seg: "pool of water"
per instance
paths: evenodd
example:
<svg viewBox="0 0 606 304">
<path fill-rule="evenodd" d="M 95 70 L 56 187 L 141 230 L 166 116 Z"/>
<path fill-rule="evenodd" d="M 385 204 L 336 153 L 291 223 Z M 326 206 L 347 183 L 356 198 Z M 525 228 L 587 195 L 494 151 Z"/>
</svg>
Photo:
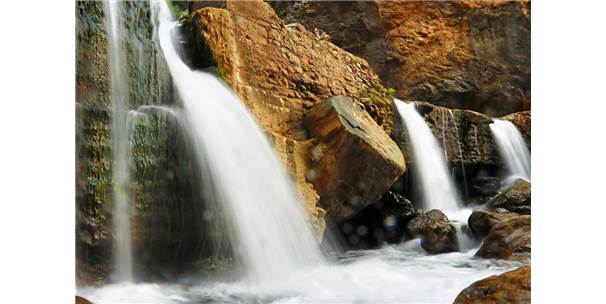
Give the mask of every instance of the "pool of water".
<svg viewBox="0 0 606 304">
<path fill-rule="evenodd" d="M 477 280 L 502 273 L 520 266 L 517 262 L 473 258 L 476 249 L 467 251 L 433 255 L 426 254 L 421 248 L 418 239 L 395 246 L 387 246 L 380 249 L 349 251 L 333 258 L 332 262 L 308 268 L 281 279 L 262 283 L 245 280 L 235 281 L 216 281 L 202 280 L 180 284 L 158 284 L 150 283 L 109 285 L 98 288 L 83 288 L 78 290 L 78 294 L 96 303 L 324 303 L 366 303 L 370 302 L 409 303 L 451 303 L 461 290 Z"/>
</svg>

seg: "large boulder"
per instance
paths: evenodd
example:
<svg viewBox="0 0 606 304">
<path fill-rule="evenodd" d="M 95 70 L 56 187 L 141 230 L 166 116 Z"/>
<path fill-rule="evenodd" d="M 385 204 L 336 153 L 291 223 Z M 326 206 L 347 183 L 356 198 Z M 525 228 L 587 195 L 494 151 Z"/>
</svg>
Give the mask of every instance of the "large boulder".
<svg viewBox="0 0 606 304">
<path fill-rule="evenodd" d="M 303 118 L 308 111 L 328 97 L 335 95 L 347 96 L 354 102 L 362 105 L 372 118 L 387 134 L 391 134 L 393 121 L 393 101 L 367 62 L 341 49 L 328 41 L 326 37 L 317 32 L 310 31 L 300 24 L 284 24 L 268 4 L 260 0 L 252 1 L 224 1 L 214 7 L 205 6 L 204 2 L 190 5 L 190 21 L 203 50 L 196 56 L 211 56 L 210 60 L 195 60 L 199 62 L 212 62 L 217 65 L 218 74 L 240 96 L 259 124 L 271 138 L 277 152 L 295 183 L 313 217 L 314 225 L 320 234 L 324 226 L 323 217 L 324 211 L 318 205 L 318 199 L 330 200 L 336 195 L 324 191 L 332 188 L 316 189 L 315 184 L 308 182 L 305 176 L 312 164 L 312 151 L 315 146 L 303 124 Z M 342 192 L 339 199 L 350 202 L 369 189 L 359 189 L 375 181 L 358 174 L 359 181 L 349 184 L 355 196 L 345 199 Z M 354 155 L 343 152 L 340 157 Z M 336 178 L 340 174 L 330 174 Z M 340 158 L 339 162 L 348 161 Z M 329 214 L 339 214 L 333 211 Z"/>
<path fill-rule="evenodd" d="M 531 218 L 528 214 L 508 219 L 493 226 L 483 242 L 480 248 L 475 255 L 484 258 L 494 258 L 524 262 L 528 263 L 530 261 L 531 243 Z"/>
<path fill-rule="evenodd" d="M 426 100 L 435 104 L 449 107 L 470 109 L 497 116 L 530 109 L 530 1 L 493 1 L 317 1 L 272 2 L 280 16 L 288 22 L 300 22 L 310 29 L 317 28 L 327 33 L 335 44 L 367 60 L 388 87 L 395 88 L 399 97 L 412 100 Z"/>
<path fill-rule="evenodd" d="M 517 179 L 504 190 L 489 200 L 485 205 L 486 208 L 490 210 L 494 210 L 498 208 L 503 208 L 509 211 L 521 214 L 531 214 L 531 184 L 529 181 L 522 179 Z"/>
<path fill-rule="evenodd" d="M 420 214 L 407 223 L 406 228 L 409 234 L 413 236 L 417 236 L 421 237 L 421 245 L 427 252 L 435 254 L 455 251 L 459 250 L 458 240 L 456 230 L 454 226 L 450 224 L 448 219 L 440 210 L 434 209 L 428 212 Z"/>
<path fill-rule="evenodd" d="M 515 213 L 505 212 L 493 212 L 481 210 L 474 210 L 468 219 L 468 226 L 472 232 L 476 237 L 481 238 L 485 237 L 490 231 L 492 227 L 508 219 L 518 216 L 519 215 Z"/>
<path fill-rule="evenodd" d="M 502 274 L 497 276 L 492 276 L 475 282 L 468 287 L 461 291 L 454 301 L 453 304 L 495 304 L 499 303 L 506 304 L 514 303 L 518 304 L 525 303 L 531 303 L 531 266 L 525 266 Z"/>
<path fill-rule="evenodd" d="M 335 96 L 327 99 L 307 112 L 303 122 L 311 137 L 317 140 L 317 144 L 312 148 L 312 165 L 308 172 L 307 177 L 317 191 L 324 194 L 320 198 L 320 205 L 326 209 L 331 218 L 340 221 L 356 213 L 379 199 L 385 191 L 401 176 L 405 169 L 404 157 L 396 144 L 362 107 L 356 104 L 349 98 L 341 96 Z"/>
</svg>

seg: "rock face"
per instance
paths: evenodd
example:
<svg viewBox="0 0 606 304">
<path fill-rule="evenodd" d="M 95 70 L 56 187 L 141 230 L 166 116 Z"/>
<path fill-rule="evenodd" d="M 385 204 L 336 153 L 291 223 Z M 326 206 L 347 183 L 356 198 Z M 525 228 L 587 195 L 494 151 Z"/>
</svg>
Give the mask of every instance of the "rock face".
<svg viewBox="0 0 606 304">
<path fill-rule="evenodd" d="M 335 96 L 327 99 L 307 112 L 303 122 L 311 137 L 317 140 L 317 144 L 312 148 L 312 164 L 307 175 L 307 180 L 311 182 L 319 193 L 325 193 L 320 198 L 320 205 L 326 209 L 331 218 L 340 221 L 352 215 L 380 198 L 384 191 L 390 187 L 394 182 L 406 170 L 403 155 L 398 147 L 363 108 L 353 103 L 351 99 L 341 96 Z"/>
<path fill-rule="evenodd" d="M 163 112 L 140 113 L 141 118 L 133 126 L 130 136 L 132 146 L 131 173 L 131 188 L 133 248 L 136 252 L 135 265 L 139 274 L 152 278 L 160 274 L 165 275 L 190 269 L 192 264 L 211 249 L 204 247 L 202 207 L 194 161 L 188 144 L 173 117 Z M 113 204 L 112 199 L 111 120 L 111 107 L 107 52 L 107 39 L 105 25 L 103 3 L 96 1 L 77 1 L 76 6 L 76 169 L 76 278 L 79 285 L 95 284 L 106 280 L 113 267 L 111 254 L 113 245 L 112 218 Z M 153 104 L 169 106 L 172 101 L 172 87 L 169 74 L 153 38 L 153 27 L 151 23 L 149 3 L 144 1 L 130 1 L 119 3 L 125 19 L 122 25 L 123 43 L 127 58 L 126 77 L 129 82 L 128 108 L 133 110 L 145 105 Z"/>
<path fill-rule="evenodd" d="M 519 303 L 531 303 L 531 266 L 525 266 L 502 274 L 497 276 L 492 276 L 478 281 L 461 291 L 453 303 L 456 304 L 472 304 Z"/>
<path fill-rule="evenodd" d="M 531 243 L 531 218 L 528 214 L 511 218 L 499 223 L 492 227 L 489 233 L 484 240 L 482 245 L 475 256 L 486 258 L 495 258 L 519 261 L 529 263 L 530 259 Z"/>
<path fill-rule="evenodd" d="M 492 212 L 480 210 L 474 210 L 470 216 L 468 220 L 468 225 L 470 229 L 476 237 L 481 238 L 487 236 L 492 227 L 508 219 L 518 216 L 518 214 L 508 212 L 504 213 Z"/>
<path fill-rule="evenodd" d="M 459 249 L 458 241 L 455 227 L 450 224 L 447 217 L 439 210 L 435 209 L 426 213 L 418 215 L 410 221 L 409 221 L 406 227 L 410 235 L 421 237 L 421 245 L 427 252 L 435 254 L 447 252 L 458 251 Z"/>
<path fill-rule="evenodd" d="M 485 207 L 491 210 L 499 208 L 503 208 L 509 211 L 521 214 L 531 214 L 531 183 L 522 179 L 518 179 L 506 189 L 492 198 L 486 203 Z"/>
<path fill-rule="evenodd" d="M 354 1 L 332 2 L 297 1 L 293 2 L 271 2 L 279 15 L 287 22 L 300 22 L 310 29 L 317 28 L 327 33 L 335 44 L 367 60 L 382 79 L 386 86 L 395 88 L 402 99 L 430 101 L 435 104 L 449 107 L 470 109 L 497 116 L 530 109 L 530 2 L 488 1 Z"/>
<path fill-rule="evenodd" d="M 510 114 L 501 118 L 507 120 L 511 121 L 521 133 L 530 151 L 531 135 L 531 111 L 524 111 L 522 112 L 518 112 Z"/>
<path fill-rule="evenodd" d="M 343 95 L 362 105 L 376 123 L 389 135 L 392 129 L 393 117 L 393 102 L 377 76 L 365 61 L 344 51 L 331 43 L 322 35 L 307 30 L 300 24 L 284 25 L 269 5 L 260 0 L 256 1 L 225 1 L 215 7 L 207 7 L 202 3 L 192 3 L 190 13 L 193 27 L 200 40 L 218 67 L 219 74 L 242 99 L 260 125 L 272 138 L 277 151 L 287 168 L 314 217 L 314 222 L 323 224 L 322 211 L 317 205 L 318 199 L 331 194 L 315 188 L 305 177 L 310 165 L 313 145 L 302 122 L 306 112 L 329 96 Z M 358 188 L 368 178 L 358 175 L 361 180 L 349 184 Z M 353 189 L 351 193 L 359 193 L 365 190 Z M 347 198 L 339 197 L 345 201 L 352 201 L 353 197 Z"/>
<path fill-rule="evenodd" d="M 498 153 L 493 148 L 494 142 L 489 128 L 492 118 L 477 112 L 465 110 L 450 109 L 443 107 L 435 106 L 425 102 L 415 102 L 417 110 L 427 123 L 434 135 L 445 151 L 448 160 L 454 163 L 490 165 L 498 163 L 499 159 Z M 401 149 L 405 152 L 405 158 L 409 161 L 413 161 L 413 158 L 407 156 L 412 155 L 412 148 L 408 138 L 407 131 L 403 122 L 400 117 L 397 117 L 392 135 L 396 140 Z"/>
</svg>

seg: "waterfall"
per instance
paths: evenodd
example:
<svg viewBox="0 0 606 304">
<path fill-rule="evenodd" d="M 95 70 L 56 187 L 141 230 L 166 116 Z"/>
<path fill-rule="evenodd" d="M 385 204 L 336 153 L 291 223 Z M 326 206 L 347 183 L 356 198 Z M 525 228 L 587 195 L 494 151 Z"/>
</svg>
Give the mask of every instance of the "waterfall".
<svg viewBox="0 0 606 304">
<path fill-rule="evenodd" d="M 411 144 L 413 156 L 415 161 L 414 169 L 421 182 L 424 209 L 428 210 L 435 209 L 439 209 L 445 213 L 449 212 L 451 213 L 459 210 L 459 205 L 456 192 L 450 177 L 442 151 L 433 133 L 423 118 L 417 113 L 414 103 L 406 103 L 396 99 L 395 102 L 399 113 L 404 121 Z"/>
<path fill-rule="evenodd" d="M 522 136 L 516 127 L 509 121 L 495 119 L 490 125 L 490 129 L 497 144 L 499 152 L 507 167 L 510 179 L 521 178 L 528 180 L 530 180 L 531 171 L 530 166 L 530 154 Z"/>
<path fill-rule="evenodd" d="M 114 280 L 120 282 L 133 280 L 132 250 L 130 223 L 130 167 L 129 129 L 127 123 L 128 92 L 125 55 L 121 46 L 121 21 L 117 2 L 113 0 L 105 2 L 106 19 L 108 38 L 108 60 L 110 75 L 110 98 L 112 107 L 111 136 L 112 157 L 113 161 L 112 167 L 113 193 L 113 233 L 115 245 L 114 254 L 115 267 Z"/>
<path fill-rule="evenodd" d="M 184 108 L 186 131 L 192 138 L 201 166 L 202 173 L 210 176 L 211 184 L 201 187 L 210 187 L 216 202 L 221 205 L 226 217 L 227 228 L 235 255 L 240 259 L 247 273 L 255 280 L 278 279 L 306 266 L 320 263 L 322 259 L 319 246 L 309 225 L 310 218 L 292 183 L 276 157 L 270 143 L 242 102 L 219 80 L 211 74 L 191 70 L 179 56 L 173 40 L 178 40 L 176 30 L 177 26 L 166 3 L 162 1 L 152 3 L 160 21 L 158 32 L 161 47 L 176 89 Z"/>
</svg>

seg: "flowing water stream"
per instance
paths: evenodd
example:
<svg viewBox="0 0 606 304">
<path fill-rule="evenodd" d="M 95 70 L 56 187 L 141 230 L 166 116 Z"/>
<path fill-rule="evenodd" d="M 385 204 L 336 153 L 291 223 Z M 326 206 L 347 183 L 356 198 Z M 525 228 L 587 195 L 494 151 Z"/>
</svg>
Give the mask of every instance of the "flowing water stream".
<svg viewBox="0 0 606 304">
<path fill-rule="evenodd" d="M 309 224 L 309 215 L 263 133 L 238 97 L 218 79 L 210 74 L 193 70 L 184 63 L 175 44 L 178 40 L 176 23 L 164 1 L 152 2 L 153 14 L 159 21 L 156 33 L 183 109 L 152 106 L 145 106 L 129 112 L 123 104 L 124 124 L 128 115 L 132 124 L 150 111 L 168 111 L 177 119 L 194 145 L 204 181 L 213 181 L 199 186 L 210 193 L 213 200 L 226 216 L 226 236 L 244 271 L 237 279 L 188 277 L 169 283 L 132 283 L 132 257 L 117 254 L 117 264 L 130 270 L 120 274 L 122 283 L 96 287 L 78 288 L 78 294 L 96 303 L 274 303 L 329 302 L 350 303 L 373 302 L 406 303 L 450 303 L 463 288 L 473 282 L 518 267 L 519 263 L 496 260 L 472 258 L 475 250 L 462 245 L 463 251 L 428 256 L 416 240 L 372 250 L 359 250 L 323 256 Z M 425 209 L 441 209 L 452 219 L 467 218 L 469 210 L 460 208 L 454 187 L 447 172 L 442 151 L 426 123 L 412 105 L 396 100 L 397 107 L 405 122 L 413 143 L 413 152 L 422 182 Z M 128 126 L 122 125 L 125 133 L 128 139 Z"/>
<path fill-rule="evenodd" d="M 130 218 L 131 210 L 130 199 L 130 152 L 128 118 L 128 82 L 125 69 L 126 61 L 124 50 L 121 44 L 121 17 L 117 0 L 105 1 L 105 7 L 108 38 L 108 56 L 110 75 L 110 96 L 112 108 L 111 134 L 113 187 L 113 203 L 114 207 L 113 216 L 114 255 L 115 267 L 113 279 L 119 282 L 128 282 L 133 280 L 132 243 L 131 239 Z"/>
<path fill-rule="evenodd" d="M 497 144 L 499 152 L 505 163 L 509 172 L 509 179 L 522 178 L 530 181 L 531 174 L 530 165 L 530 153 L 521 134 L 511 121 L 495 119 L 490 125 L 490 129 Z"/>
<path fill-rule="evenodd" d="M 322 255 L 309 223 L 310 218 L 292 183 L 274 154 L 272 147 L 245 106 L 234 93 L 213 75 L 190 69 L 180 58 L 174 43 L 178 39 L 176 30 L 177 24 L 172 17 L 168 6 L 163 2 L 155 2 L 160 22 L 158 31 L 161 46 L 174 83 L 183 105 L 187 123 L 188 132 L 192 137 L 199 159 L 208 161 L 201 170 L 209 176 L 215 200 L 224 211 L 233 248 L 251 279 L 260 280 L 280 279 L 283 275 L 294 272 L 306 266 L 322 263 Z"/>
</svg>

